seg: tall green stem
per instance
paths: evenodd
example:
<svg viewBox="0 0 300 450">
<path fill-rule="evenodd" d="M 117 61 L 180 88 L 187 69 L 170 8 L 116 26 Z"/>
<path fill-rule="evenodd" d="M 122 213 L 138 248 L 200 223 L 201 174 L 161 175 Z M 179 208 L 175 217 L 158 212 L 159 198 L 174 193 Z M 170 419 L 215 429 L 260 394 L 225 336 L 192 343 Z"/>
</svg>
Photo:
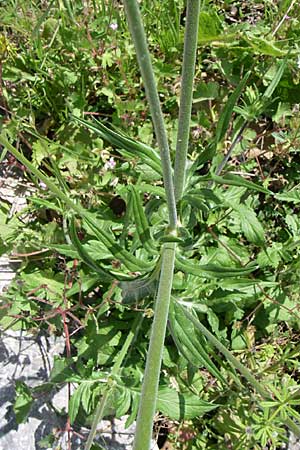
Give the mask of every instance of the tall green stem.
<svg viewBox="0 0 300 450">
<path fill-rule="evenodd" d="M 176 151 L 174 177 L 176 203 L 181 199 L 185 183 L 186 173 L 186 165 L 189 139 L 190 123 L 192 104 L 193 86 L 197 48 L 198 31 L 200 7 L 200 0 L 187 0 L 187 13 L 185 33 L 181 88 L 179 115 Z"/>
<path fill-rule="evenodd" d="M 169 218 L 169 225 L 171 230 L 176 229 L 177 219 L 175 197 L 174 193 L 173 176 L 168 141 L 162 112 L 152 65 L 140 12 L 138 4 L 136 0 L 124 0 L 127 18 L 130 30 L 135 47 L 140 70 L 145 88 L 157 140 L 160 152 L 163 173 L 164 185 L 165 186 Z"/>
<path fill-rule="evenodd" d="M 137 421 L 137 426 L 134 444 L 134 450 L 150 450 L 152 431 L 160 374 L 162 357 L 169 307 L 174 271 L 176 243 L 165 243 L 162 247 L 162 261 L 158 291 L 155 304 L 155 309 L 144 377 Z M 167 136 L 149 51 L 138 5 L 137 0 L 124 0 L 127 18 L 136 51 L 137 57 L 145 88 L 157 140 L 160 152 L 164 184 L 167 201 L 169 220 L 169 233 L 175 231 L 177 224 L 177 216 L 171 160 Z"/>
<path fill-rule="evenodd" d="M 186 161 L 189 133 L 194 71 L 196 55 L 198 25 L 200 5 L 200 0 L 188 0 L 188 14 L 183 67 L 183 81 L 179 122 L 178 142 L 176 159 L 177 165 L 175 176 L 175 187 L 173 183 L 171 162 L 167 137 L 152 66 L 137 0 L 124 0 L 125 7 L 129 26 L 135 46 L 138 60 L 149 104 L 157 140 L 159 145 L 169 216 L 169 232 L 176 230 L 177 218 L 175 195 L 176 190 L 179 199 L 181 197 L 184 184 Z M 155 311 L 148 352 L 137 422 L 137 427 L 133 450 L 148 450 L 150 446 L 159 380 L 170 298 L 173 280 L 176 243 L 165 243 L 162 248 L 162 263 L 158 291 L 155 306 Z"/>
<path fill-rule="evenodd" d="M 158 291 L 155 306 L 155 314 L 151 332 L 150 343 L 147 356 L 147 360 L 144 377 L 141 397 L 138 414 L 136 432 L 133 450 L 146 450 L 150 449 L 153 424 L 153 419 L 155 412 L 161 366 L 162 354 L 164 344 L 168 314 L 173 279 L 176 243 L 165 243 L 162 248 L 162 263 Z"/>
</svg>

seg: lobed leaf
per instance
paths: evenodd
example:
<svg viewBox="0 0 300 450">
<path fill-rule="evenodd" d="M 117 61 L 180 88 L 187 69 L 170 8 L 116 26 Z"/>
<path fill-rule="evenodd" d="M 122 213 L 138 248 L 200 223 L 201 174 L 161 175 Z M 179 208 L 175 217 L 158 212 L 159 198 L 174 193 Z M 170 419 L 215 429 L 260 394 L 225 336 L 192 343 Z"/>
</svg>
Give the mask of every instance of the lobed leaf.
<svg viewBox="0 0 300 450">
<path fill-rule="evenodd" d="M 189 393 L 181 393 L 167 387 L 163 387 L 158 390 L 157 404 L 156 409 L 160 411 L 169 418 L 173 420 L 187 420 L 204 415 L 205 413 L 217 408 L 219 405 L 203 400 L 196 395 Z"/>
</svg>

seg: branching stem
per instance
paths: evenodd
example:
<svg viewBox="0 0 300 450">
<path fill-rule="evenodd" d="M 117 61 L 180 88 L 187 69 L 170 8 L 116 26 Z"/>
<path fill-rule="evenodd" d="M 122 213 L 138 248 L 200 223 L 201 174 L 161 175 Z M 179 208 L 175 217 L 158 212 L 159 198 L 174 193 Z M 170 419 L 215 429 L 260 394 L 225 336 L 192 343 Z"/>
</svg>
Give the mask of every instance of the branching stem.
<svg viewBox="0 0 300 450">
<path fill-rule="evenodd" d="M 187 156 L 189 139 L 192 104 L 193 89 L 197 48 L 198 31 L 200 7 L 200 0 L 187 0 L 187 13 L 185 33 L 182 73 L 181 90 L 177 138 L 174 176 L 175 194 L 176 203 L 181 199 L 185 184 Z"/>
<path fill-rule="evenodd" d="M 134 44 L 141 73 L 145 89 L 157 140 L 160 152 L 164 183 L 167 201 L 169 218 L 169 225 L 171 229 L 176 229 L 177 221 L 177 216 L 174 192 L 172 168 L 168 141 L 162 112 L 150 55 L 138 4 L 136 0 L 124 0 L 127 18 L 130 30 Z"/>
</svg>

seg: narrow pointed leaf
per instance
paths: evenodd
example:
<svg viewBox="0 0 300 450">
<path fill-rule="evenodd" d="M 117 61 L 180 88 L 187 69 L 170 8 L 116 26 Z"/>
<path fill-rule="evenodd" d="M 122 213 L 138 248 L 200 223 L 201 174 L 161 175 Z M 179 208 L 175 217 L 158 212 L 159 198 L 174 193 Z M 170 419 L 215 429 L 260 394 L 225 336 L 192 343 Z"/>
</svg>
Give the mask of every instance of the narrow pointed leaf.
<svg viewBox="0 0 300 450">
<path fill-rule="evenodd" d="M 71 240 L 78 253 L 79 256 L 84 263 L 89 266 L 92 270 L 100 275 L 103 281 L 107 281 L 108 282 L 112 281 L 114 277 L 108 272 L 105 271 L 99 267 L 99 266 L 88 253 L 83 246 L 77 236 L 76 228 L 75 227 L 74 219 L 73 217 L 70 221 L 69 231 Z"/>
<path fill-rule="evenodd" d="M 70 419 L 70 423 L 73 424 L 78 414 L 80 405 L 81 404 L 83 391 L 85 387 L 84 383 L 81 383 L 73 393 L 70 399 L 68 412 Z"/>
<path fill-rule="evenodd" d="M 172 336 L 178 349 L 189 362 L 196 367 L 204 367 L 215 377 L 221 382 L 226 384 L 226 382 L 218 368 L 216 367 L 206 349 L 207 347 L 207 341 L 198 331 L 185 316 L 181 308 L 178 307 L 176 302 L 172 301 L 170 305 L 169 318 L 169 325 Z"/>
<path fill-rule="evenodd" d="M 272 194 L 272 192 L 265 188 L 257 184 L 250 181 L 246 180 L 241 176 L 235 175 L 229 173 L 221 177 L 213 174 L 211 174 L 211 179 L 217 183 L 220 184 L 231 185 L 243 187 L 250 189 L 267 194 Z"/>
<path fill-rule="evenodd" d="M 281 63 L 278 68 L 270 84 L 267 88 L 263 95 L 263 99 L 270 99 L 278 85 L 283 75 L 285 69 L 287 65 L 287 59 L 285 58 Z"/>
<path fill-rule="evenodd" d="M 216 135 L 215 139 L 216 145 L 224 138 L 228 128 L 231 118 L 233 110 L 250 76 L 251 72 L 247 72 L 234 91 L 229 98 L 224 108 L 221 113 L 218 123 L 216 131 Z"/>
<path fill-rule="evenodd" d="M 139 194 L 134 186 L 130 186 L 130 193 L 135 222 L 138 235 L 140 240 L 142 244 L 145 248 L 150 254 L 157 254 L 158 252 L 153 240 L 151 236 L 150 229 L 147 218 L 145 214 L 141 200 Z"/>
<path fill-rule="evenodd" d="M 86 213 L 84 216 L 84 222 L 91 231 L 99 241 L 103 243 L 107 248 L 114 256 L 115 258 L 120 259 L 127 268 L 132 271 L 149 270 L 153 269 L 155 263 L 149 263 L 137 258 L 119 245 L 109 233 L 103 229 L 99 227 L 95 220 Z"/>
<path fill-rule="evenodd" d="M 243 276 L 250 273 L 254 271 L 259 267 L 256 263 L 250 264 L 246 267 L 239 268 L 233 267 L 220 266 L 213 264 L 199 265 L 191 263 L 189 260 L 177 254 L 176 258 L 175 265 L 177 269 L 190 274 L 201 277 L 222 278 L 235 277 L 239 276 Z"/>
<path fill-rule="evenodd" d="M 115 147 L 126 150 L 131 156 L 138 157 L 145 163 L 152 167 L 160 176 L 162 173 L 159 155 L 150 147 L 145 144 L 136 141 L 124 135 L 119 132 L 114 131 L 107 127 L 102 123 L 95 120 L 95 124 L 84 120 L 77 117 L 72 118 L 82 125 L 88 128 L 95 133 L 101 136 L 105 140 Z"/>
</svg>

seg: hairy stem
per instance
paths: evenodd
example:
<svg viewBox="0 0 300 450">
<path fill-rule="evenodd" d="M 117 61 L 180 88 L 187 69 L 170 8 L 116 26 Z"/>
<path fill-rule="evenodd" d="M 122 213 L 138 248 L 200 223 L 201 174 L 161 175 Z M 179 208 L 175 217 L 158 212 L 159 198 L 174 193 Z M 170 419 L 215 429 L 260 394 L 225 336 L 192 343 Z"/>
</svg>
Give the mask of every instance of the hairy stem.
<svg viewBox="0 0 300 450">
<path fill-rule="evenodd" d="M 156 299 L 154 319 L 151 332 L 150 343 L 147 356 L 147 360 L 143 382 L 142 392 L 139 407 L 136 432 L 133 450 L 146 450 L 150 449 L 153 424 L 153 419 L 155 412 L 159 381 L 163 348 L 165 337 L 171 292 L 173 279 L 176 243 L 164 243 L 162 250 L 162 263 L 158 291 Z"/>
<path fill-rule="evenodd" d="M 184 188 L 186 175 L 186 167 L 190 127 L 190 123 L 192 104 L 193 87 L 195 68 L 196 57 L 200 6 L 200 0 L 187 0 L 187 14 L 185 34 L 182 73 L 181 89 L 179 115 L 176 151 L 174 176 L 175 194 L 176 203 L 181 199 Z"/>
<path fill-rule="evenodd" d="M 177 220 L 177 216 L 173 180 L 173 176 L 168 141 L 162 112 L 155 79 L 143 25 L 138 4 L 136 0 L 124 0 L 127 19 L 134 44 L 141 73 L 145 89 L 157 140 L 160 152 L 163 176 L 168 208 L 169 220 L 169 225 L 171 230 L 176 229 Z"/>
</svg>

